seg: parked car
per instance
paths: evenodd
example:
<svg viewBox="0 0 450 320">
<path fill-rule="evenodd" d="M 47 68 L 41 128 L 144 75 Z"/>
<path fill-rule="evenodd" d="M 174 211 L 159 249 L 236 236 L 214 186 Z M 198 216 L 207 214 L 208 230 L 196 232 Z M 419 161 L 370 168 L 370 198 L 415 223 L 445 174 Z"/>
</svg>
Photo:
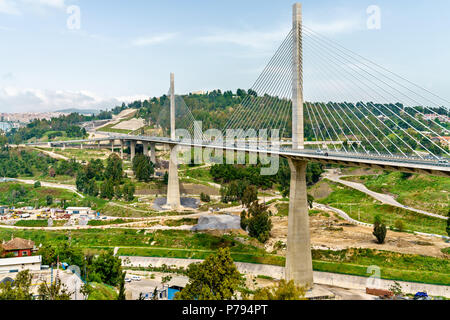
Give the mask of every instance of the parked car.
<svg viewBox="0 0 450 320">
<path fill-rule="evenodd" d="M 431 300 L 431 299 L 426 292 L 417 292 L 414 297 L 414 300 Z"/>
<path fill-rule="evenodd" d="M 136 281 L 141 281 L 141 277 L 139 276 L 133 275 L 131 278 L 131 280 Z"/>
<path fill-rule="evenodd" d="M 129 278 L 125 278 L 124 282 L 125 281 L 127 283 L 131 282 L 132 280 Z"/>
</svg>

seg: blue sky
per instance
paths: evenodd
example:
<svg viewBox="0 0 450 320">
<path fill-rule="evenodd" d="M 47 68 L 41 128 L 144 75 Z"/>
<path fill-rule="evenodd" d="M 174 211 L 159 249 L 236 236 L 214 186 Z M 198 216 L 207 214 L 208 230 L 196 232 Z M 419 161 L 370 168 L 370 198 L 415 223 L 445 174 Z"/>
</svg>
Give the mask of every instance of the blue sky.
<svg viewBox="0 0 450 320">
<path fill-rule="evenodd" d="M 225 1 L 205 0 L 0 0 L 0 112 L 41 111 L 75 107 L 82 108 L 108 108 L 125 101 L 159 95 L 168 92 L 169 72 L 175 72 L 177 93 L 183 93 L 199 90 L 250 88 L 291 27 L 291 7 L 294 1 L 278 0 L 229 0 Z M 414 0 L 378 1 L 352 0 L 303 0 L 304 24 L 349 48 L 449 100 L 450 48 L 450 1 L 444 0 Z M 381 30 L 367 30 L 366 23 L 368 17 L 366 10 L 369 5 L 379 5 L 381 12 Z M 72 5 L 79 6 L 81 14 L 81 28 L 76 30 L 67 29 L 67 8 Z"/>
</svg>

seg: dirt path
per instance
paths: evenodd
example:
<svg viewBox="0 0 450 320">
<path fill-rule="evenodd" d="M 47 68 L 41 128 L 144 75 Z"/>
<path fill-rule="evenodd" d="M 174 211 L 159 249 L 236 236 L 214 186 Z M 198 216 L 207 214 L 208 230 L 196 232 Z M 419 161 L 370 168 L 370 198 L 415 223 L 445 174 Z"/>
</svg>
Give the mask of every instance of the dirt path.
<svg viewBox="0 0 450 320">
<path fill-rule="evenodd" d="M 83 195 L 77 191 L 76 186 L 70 185 L 61 184 L 55 183 L 46 182 L 38 181 L 40 182 L 42 187 L 47 187 L 51 188 L 64 189 L 72 192 L 78 195 L 79 197 L 84 198 L 85 198 L 84 195 Z M 30 185 L 35 185 L 33 184 L 39 180 L 29 180 L 15 179 L 15 181 Z"/>
<path fill-rule="evenodd" d="M 48 155 L 52 158 L 59 160 L 66 160 L 66 161 L 70 160 L 69 158 L 60 154 L 55 153 L 55 152 L 44 150 L 37 148 L 32 148 L 38 151 Z"/>
<path fill-rule="evenodd" d="M 167 216 L 159 216 L 144 218 L 132 218 L 135 220 L 140 220 L 127 223 L 113 224 L 98 226 L 73 226 L 51 227 L 20 227 L 5 225 L 0 224 L 0 228 L 6 229 L 23 230 L 40 230 L 53 231 L 72 230 L 95 229 L 107 229 L 128 228 L 132 228 L 150 230 L 189 230 L 194 226 L 190 225 L 184 225 L 180 226 L 172 227 L 161 225 L 149 226 L 151 227 L 145 226 L 145 224 L 160 221 L 162 225 L 166 220 L 180 220 L 186 218 L 194 219 L 199 218 L 206 213 L 198 213 L 194 214 L 187 215 Z M 122 219 L 127 219 L 125 218 L 119 218 Z"/>
<path fill-rule="evenodd" d="M 370 190 L 364 185 L 360 183 L 343 180 L 342 178 L 347 177 L 347 176 L 337 174 L 334 170 L 328 170 L 324 177 L 329 180 L 346 186 L 364 193 L 377 200 L 384 204 L 387 204 L 396 207 L 401 208 L 428 216 L 445 220 L 449 218 L 444 216 L 414 208 L 403 205 L 398 202 L 390 195 L 375 192 Z"/>
<path fill-rule="evenodd" d="M 376 243 L 373 234 L 373 227 L 359 224 L 353 224 L 338 218 L 338 214 L 330 210 L 326 210 L 327 213 L 310 216 L 311 246 L 316 249 L 341 250 L 355 248 L 362 248 L 391 251 L 407 254 L 416 254 L 444 258 L 449 258 L 441 250 L 450 246 L 441 238 L 428 236 L 420 234 L 415 234 L 388 230 L 385 244 L 381 245 Z M 288 217 L 273 216 L 272 218 L 273 228 L 271 233 L 271 237 L 265 247 L 267 251 L 271 252 L 279 241 L 286 243 L 288 227 Z M 278 253 L 285 254 L 285 249 L 283 249 Z"/>
</svg>

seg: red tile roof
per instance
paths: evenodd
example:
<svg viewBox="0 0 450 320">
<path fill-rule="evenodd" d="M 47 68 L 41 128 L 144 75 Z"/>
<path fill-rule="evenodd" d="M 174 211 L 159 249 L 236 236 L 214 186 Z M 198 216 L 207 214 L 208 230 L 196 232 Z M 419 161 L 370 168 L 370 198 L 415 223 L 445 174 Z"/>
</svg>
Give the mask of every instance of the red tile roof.
<svg viewBox="0 0 450 320">
<path fill-rule="evenodd" d="M 15 238 L 1 245 L 2 246 L 4 250 L 9 251 L 16 250 L 20 250 L 33 249 L 35 245 L 33 241 L 19 238 Z"/>
</svg>

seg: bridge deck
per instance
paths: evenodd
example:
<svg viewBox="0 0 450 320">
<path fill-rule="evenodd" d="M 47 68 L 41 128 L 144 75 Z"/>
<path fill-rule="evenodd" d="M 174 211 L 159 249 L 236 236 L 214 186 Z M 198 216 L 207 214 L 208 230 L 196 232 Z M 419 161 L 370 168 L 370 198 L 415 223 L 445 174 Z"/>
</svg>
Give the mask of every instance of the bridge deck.
<svg viewBox="0 0 450 320">
<path fill-rule="evenodd" d="M 51 142 L 52 145 L 63 144 L 93 143 L 102 141 L 121 140 L 147 142 L 163 144 L 216 149 L 250 153 L 256 153 L 278 155 L 282 157 L 311 161 L 327 164 L 335 164 L 347 166 L 366 167 L 392 171 L 399 171 L 411 173 L 417 173 L 442 176 L 450 177 L 450 166 L 448 163 L 431 160 L 416 158 L 394 157 L 390 156 L 366 154 L 337 152 L 332 151 L 319 153 L 315 150 L 295 150 L 284 148 L 278 148 L 268 149 L 250 145 L 244 146 L 214 144 L 210 144 L 202 142 L 198 143 L 190 141 L 172 140 L 168 138 L 161 137 L 139 136 L 133 136 L 122 134 L 109 134 L 108 137 L 83 140 L 61 141 Z M 36 143 L 27 145 L 35 146 L 49 144 L 47 143 Z"/>
</svg>

